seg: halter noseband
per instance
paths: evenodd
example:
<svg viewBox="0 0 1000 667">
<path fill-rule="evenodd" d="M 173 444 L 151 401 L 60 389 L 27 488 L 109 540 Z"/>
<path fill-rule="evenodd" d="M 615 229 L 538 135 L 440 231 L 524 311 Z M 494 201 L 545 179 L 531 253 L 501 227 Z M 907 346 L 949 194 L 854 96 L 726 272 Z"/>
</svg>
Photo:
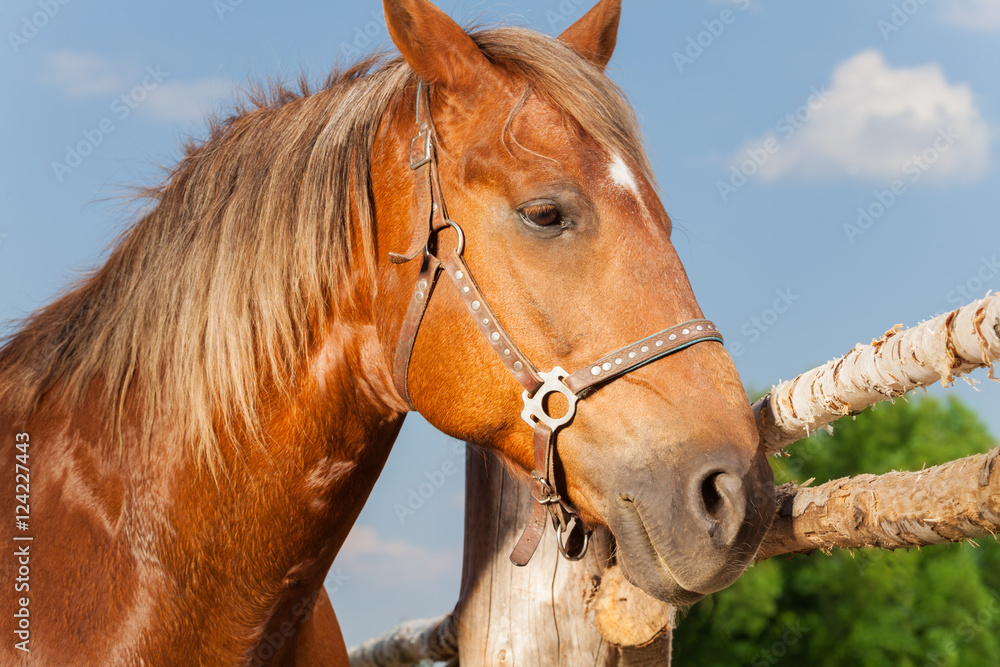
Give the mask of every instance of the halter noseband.
<svg viewBox="0 0 1000 667">
<path fill-rule="evenodd" d="M 570 504 L 557 491 L 555 470 L 555 437 L 558 430 L 572 420 L 581 394 L 590 388 L 617 378 L 653 361 L 704 341 L 724 342 L 714 323 L 703 319 L 693 320 L 676 325 L 618 350 L 573 373 L 569 373 L 558 367 L 542 373 L 519 348 L 502 325 L 475 281 L 463 257 L 465 238 L 461 227 L 449 218 L 442 194 L 434 142 L 434 128 L 430 113 L 429 95 L 422 95 L 422 83 L 417 90 L 416 118 L 419 129 L 410 146 L 410 166 L 414 174 L 418 211 L 410 246 L 405 254 L 389 253 L 389 260 L 397 264 L 406 263 L 422 255 L 422 265 L 401 329 L 394 360 L 394 383 L 398 394 L 412 406 L 407 381 L 411 355 L 418 331 L 434 288 L 443 268 L 484 337 L 506 367 L 524 388 L 522 418 L 534 431 L 533 509 L 526 528 L 509 559 L 516 565 L 526 565 L 537 547 L 544 529 L 546 511 L 551 515 L 561 553 L 570 560 L 580 560 L 586 553 L 591 532 Z M 431 252 L 428 245 L 431 235 L 449 227 L 455 229 L 459 239 L 457 249 L 440 258 Z M 545 409 L 545 398 L 554 393 L 562 394 L 569 404 L 566 414 L 555 418 Z M 564 531 L 570 536 L 578 531 L 582 534 L 578 551 L 570 553 L 563 538 Z"/>
</svg>

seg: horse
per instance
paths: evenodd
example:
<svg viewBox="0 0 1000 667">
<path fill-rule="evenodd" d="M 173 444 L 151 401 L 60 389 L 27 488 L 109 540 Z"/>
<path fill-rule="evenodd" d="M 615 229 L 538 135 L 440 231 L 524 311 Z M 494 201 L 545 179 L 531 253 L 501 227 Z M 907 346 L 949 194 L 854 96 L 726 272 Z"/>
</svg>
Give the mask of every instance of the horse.
<svg viewBox="0 0 1000 667">
<path fill-rule="evenodd" d="M 633 111 L 604 71 L 616 44 L 621 0 L 602 0 L 556 39 L 511 26 L 468 33 L 427 0 L 384 0 L 387 27 L 401 56 L 374 56 L 332 75 L 319 90 L 260 89 L 201 144 L 192 144 L 161 185 L 146 191 L 151 204 L 113 246 L 105 264 L 21 324 L 0 349 L 0 441 L 20 464 L 17 493 L 3 493 L 7 539 L 25 556 L 1 559 L 5 581 L 19 580 L 17 595 L 3 595 L 0 614 L 21 633 L 0 648 L 3 664 L 73 665 L 348 665 L 344 642 L 322 581 L 374 485 L 407 413 L 416 410 L 443 433 L 496 451 L 535 490 L 538 509 L 513 560 L 526 560 L 551 514 L 568 557 L 579 557 L 594 526 L 608 529 L 616 542 L 615 558 L 630 581 L 659 598 L 686 603 L 733 583 L 752 559 L 773 514 L 773 485 L 742 384 L 715 325 L 704 319 L 670 239 L 671 222 L 661 203 Z"/>
</svg>

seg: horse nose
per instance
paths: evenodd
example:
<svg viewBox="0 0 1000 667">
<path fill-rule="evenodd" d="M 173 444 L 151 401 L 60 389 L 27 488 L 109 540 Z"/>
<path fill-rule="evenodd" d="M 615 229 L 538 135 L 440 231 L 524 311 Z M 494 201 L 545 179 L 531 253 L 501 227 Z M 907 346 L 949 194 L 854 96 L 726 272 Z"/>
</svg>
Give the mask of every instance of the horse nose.
<svg viewBox="0 0 1000 667">
<path fill-rule="evenodd" d="M 689 489 L 687 501 L 689 510 L 696 520 L 707 532 L 714 546 L 721 549 L 733 546 L 737 540 L 746 515 L 746 497 L 741 476 L 715 464 L 693 476 Z"/>
<path fill-rule="evenodd" d="M 619 562 L 628 579 L 658 598 L 688 604 L 693 600 L 679 591 L 703 595 L 717 591 L 733 583 L 751 561 L 774 515 L 775 498 L 772 471 L 762 452 L 758 451 L 748 458 L 736 447 L 723 441 L 698 448 L 681 446 L 676 449 L 688 455 L 640 466 L 624 474 L 607 476 L 618 498 L 608 523 L 617 543 Z"/>
</svg>

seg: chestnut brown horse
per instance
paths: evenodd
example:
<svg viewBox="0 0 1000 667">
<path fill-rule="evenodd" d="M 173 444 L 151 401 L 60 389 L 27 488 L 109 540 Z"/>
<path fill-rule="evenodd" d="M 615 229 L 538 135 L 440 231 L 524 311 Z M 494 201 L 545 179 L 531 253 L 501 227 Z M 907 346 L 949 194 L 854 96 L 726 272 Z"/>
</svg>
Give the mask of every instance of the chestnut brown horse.
<svg viewBox="0 0 1000 667">
<path fill-rule="evenodd" d="M 660 203 L 633 114 L 603 70 L 615 46 L 621 0 L 603 0 L 556 40 L 514 27 L 468 34 L 427 0 L 384 0 L 388 28 L 403 58 L 368 61 L 332 77 L 319 92 L 272 90 L 193 146 L 152 198 L 152 207 L 120 240 L 104 266 L 26 321 L 0 351 L 0 443 L 26 470 L 24 498 L 4 483 L 5 543 L 27 553 L 24 591 L 0 597 L 5 630 L 0 663 L 50 665 L 346 665 L 346 650 L 322 583 L 382 468 L 407 411 L 416 409 L 441 432 L 498 450 L 524 476 L 537 467 L 532 430 L 521 417 L 526 367 L 579 369 L 596 377 L 618 364 L 631 370 L 610 382 L 579 384 L 580 407 L 558 437 L 557 458 L 544 472 L 580 525 L 610 528 L 623 570 L 635 584 L 666 600 L 689 601 L 733 583 L 752 558 L 773 513 L 773 489 L 744 390 L 717 333 L 643 364 L 626 360 L 711 323 L 705 322 L 670 240 L 670 221 Z M 436 254 L 464 262 L 486 304 L 462 288 L 463 272 L 448 264 L 435 291 L 418 276 Z M 398 389 L 397 346 L 415 299 L 423 302 Z M 486 311 L 494 313 L 519 360 L 505 359 L 501 334 L 477 327 Z M 409 263 L 391 256 L 427 238 L 427 252 Z M 0 560 L 5 587 L 24 571 L 9 555 Z M 415 176 L 433 151 L 434 183 Z M 31 500 L 22 525 L 14 527 L 15 506 Z M 445 200 L 457 224 L 440 225 Z"/>
</svg>

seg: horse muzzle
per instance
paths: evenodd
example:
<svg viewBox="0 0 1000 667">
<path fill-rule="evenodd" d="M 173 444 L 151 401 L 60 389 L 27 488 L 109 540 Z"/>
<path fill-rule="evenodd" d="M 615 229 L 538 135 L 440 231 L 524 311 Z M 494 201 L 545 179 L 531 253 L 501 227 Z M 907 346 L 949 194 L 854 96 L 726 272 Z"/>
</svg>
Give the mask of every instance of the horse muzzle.
<svg viewBox="0 0 1000 667">
<path fill-rule="evenodd" d="M 618 561 L 624 575 L 632 583 L 657 598 L 677 604 L 691 604 L 705 595 L 722 589 L 733 583 L 751 562 L 773 518 L 775 504 L 773 475 L 762 453 L 741 464 L 736 456 L 719 453 L 714 455 L 702 454 L 689 464 L 655 472 L 648 468 L 616 476 L 618 491 L 608 494 L 607 523 L 616 540 Z"/>
</svg>

